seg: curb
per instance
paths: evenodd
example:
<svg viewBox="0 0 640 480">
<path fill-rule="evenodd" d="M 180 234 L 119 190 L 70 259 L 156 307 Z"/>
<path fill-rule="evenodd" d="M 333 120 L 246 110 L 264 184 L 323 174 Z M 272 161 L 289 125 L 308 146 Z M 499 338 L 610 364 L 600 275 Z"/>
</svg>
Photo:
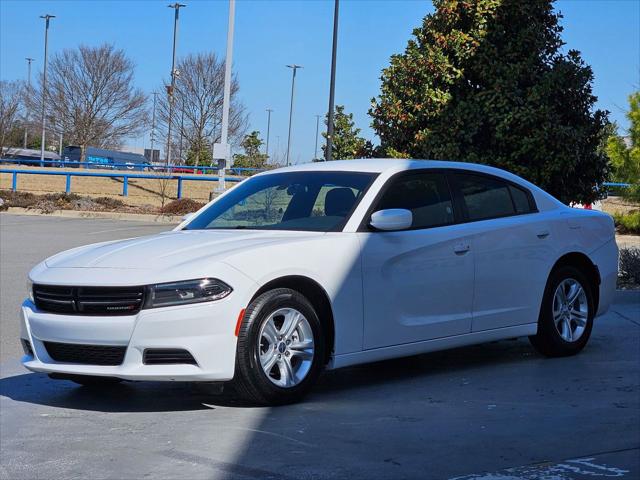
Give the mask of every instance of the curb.
<svg viewBox="0 0 640 480">
<path fill-rule="evenodd" d="M 57 210 L 50 213 L 44 213 L 38 209 L 31 209 L 20 207 L 9 207 L 7 211 L 1 213 L 3 214 L 14 215 L 41 216 L 47 216 L 71 218 L 93 218 L 119 220 L 134 221 L 143 221 L 159 223 L 174 224 L 182 223 L 182 216 L 168 215 L 142 214 L 131 213 L 103 212 L 68 210 Z"/>
</svg>

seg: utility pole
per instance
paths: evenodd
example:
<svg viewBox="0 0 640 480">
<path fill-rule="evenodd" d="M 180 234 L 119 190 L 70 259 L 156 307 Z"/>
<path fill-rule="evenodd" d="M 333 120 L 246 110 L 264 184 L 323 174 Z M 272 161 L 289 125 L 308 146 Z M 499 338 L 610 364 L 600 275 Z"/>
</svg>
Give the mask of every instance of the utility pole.
<svg viewBox="0 0 640 480">
<path fill-rule="evenodd" d="M 157 92 L 153 92 L 153 99 L 152 122 L 151 132 L 150 139 L 150 151 L 151 149 L 150 158 L 150 162 L 153 163 L 154 159 L 154 150 L 155 132 L 156 112 Z"/>
<path fill-rule="evenodd" d="M 187 6 L 184 4 L 176 3 L 167 6 L 175 10 L 174 19 L 173 45 L 171 73 L 171 85 L 167 89 L 169 106 L 168 119 L 167 146 L 166 155 L 166 165 L 168 166 L 171 161 L 171 135 L 173 111 L 174 92 L 177 73 L 175 69 L 175 62 L 177 43 L 179 12 L 180 8 Z"/>
<path fill-rule="evenodd" d="M 315 142 L 314 159 L 313 157 L 314 162 L 318 158 L 317 154 L 318 150 L 318 144 L 319 124 L 319 120 L 321 116 L 322 115 L 315 115 L 316 119 L 316 129 Z"/>
<path fill-rule="evenodd" d="M 31 65 L 34 60 L 35 59 L 27 57 L 26 59 L 28 64 L 27 88 L 28 95 L 31 93 Z M 27 110 L 26 114 L 26 118 L 24 135 L 23 148 L 26 149 L 27 147 L 28 128 L 29 124 L 29 113 Z"/>
<path fill-rule="evenodd" d="M 224 192 L 226 188 L 225 179 L 226 169 L 230 161 L 230 146 L 228 142 L 229 119 L 231 84 L 231 75 L 233 51 L 234 28 L 235 12 L 235 0 L 229 0 L 228 28 L 227 37 L 227 44 L 225 62 L 223 105 L 220 146 L 221 151 L 217 151 L 215 144 L 214 147 L 214 159 L 224 160 L 222 167 L 218 172 L 219 179 L 217 191 Z"/>
<path fill-rule="evenodd" d="M 181 119 L 180 130 L 179 151 L 179 163 L 182 164 L 183 156 L 182 158 L 183 146 L 183 142 L 184 120 L 184 97 L 182 97 L 181 107 Z"/>
<path fill-rule="evenodd" d="M 296 70 L 303 67 L 299 65 L 293 64 L 291 65 L 287 65 L 287 67 L 292 69 L 292 86 L 291 90 L 290 111 L 289 117 L 288 136 L 287 144 L 286 161 L 286 166 L 289 166 L 290 162 L 290 149 L 291 137 L 292 119 L 294 100 Z"/>
<path fill-rule="evenodd" d="M 45 20 L 45 32 L 44 55 L 43 80 L 42 93 L 42 116 L 41 121 L 42 125 L 41 140 L 41 162 L 40 166 L 44 167 L 45 134 L 46 124 L 46 118 L 45 114 L 47 91 L 47 66 L 48 44 L 48 34 L 50 19 L 55 17 L 54 15 L 46 14 L 39 17 Z"/>
<path fill-rule="evenodd" d="M 59 155 L 61 158 L 62 159 L 63 140 L 63 133 L 60 133 L 59 136 Z"/>
<path fill-rule="evenodd" d="M 336 64 L 338 33 L 339 0 L 334 0 L 334 16 L 333 35 L 332 58 L 331 69 L 330 88 L 327 130 L 327 137 L 325 157 L 326 161 L 332 161 L 332 150 L 334 127 L 334 108 L 335 86 Z"/>
<path fill-rule="evenodd" d="M 273 109 L 266 109 L 268 116 L 267 132 L 266 139 L 266 155 L 268 161 L 269 155 L 269 148 L 270 128 L 271 114 L 273 111 Z"/>
</svg>

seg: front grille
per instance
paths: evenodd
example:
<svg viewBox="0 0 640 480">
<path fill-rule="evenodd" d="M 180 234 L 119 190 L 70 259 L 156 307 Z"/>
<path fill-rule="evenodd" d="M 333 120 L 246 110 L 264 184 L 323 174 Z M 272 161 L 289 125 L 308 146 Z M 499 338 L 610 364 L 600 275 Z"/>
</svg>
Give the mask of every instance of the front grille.
<svg viewBox="0 0 640 480">
<path fill-rule="evenodd" d="M 122 364 L 127 346 L 113 346 L 93 345 L 71 344 L 51 342 L 43 342 L 49 356 L 54 360 L 58 362 L 91 365 L 116 366 Z"/>
<path fill-rule="evenodd" d="M 145 349 L 143 355 L 143 363 L 147 365 L 185 364 L 197 365 L 197 364 L 194 358 L 188 351 L 181 349 Z"/>
<path fill-rule="evenodd" d="M 33 293 L 36 306 L 39 310 L 55 313 L 93 315 L 129 315 L 137 313 L 143 305 L 144 299 L 144 287 L 75 287 L 40 285 L 33 285 Z"/>
</svg>

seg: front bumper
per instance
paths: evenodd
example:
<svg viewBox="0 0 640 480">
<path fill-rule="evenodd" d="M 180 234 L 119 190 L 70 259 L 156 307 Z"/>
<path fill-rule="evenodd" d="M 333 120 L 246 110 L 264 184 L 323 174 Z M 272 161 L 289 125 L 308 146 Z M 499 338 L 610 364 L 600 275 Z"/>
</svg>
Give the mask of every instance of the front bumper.
<svg viewBox="0 0 640 480">
<path fill-rule="evenodd" d="M 233 379 L 237 338 L 234 333 L 238 315 L 246 300 L 235 293 L 222 300 L 198 304 L 142 310 L 138 314 L 130 316 L 87 316 L 55 314 L 39 311 L 31 300 L 26 300 L 21 306 L 21 337 L 31 343 L 33 355 L 27 353 L 22 359 L 23 366 L 32 371 L 76 375 L 108 376 L 131 380 L 187 381 L 224 381 Z M 71 344 L 126 346 L 126 351 L 123 362 L 116 366 L 107 366 L 57 362 L 51 358 L 43 342 L 53 342 Z M 197 364 L 146 365 L 143 361 L 143 350 L 153 348 L 184 349 L 192 355 Z"/>
</svg>

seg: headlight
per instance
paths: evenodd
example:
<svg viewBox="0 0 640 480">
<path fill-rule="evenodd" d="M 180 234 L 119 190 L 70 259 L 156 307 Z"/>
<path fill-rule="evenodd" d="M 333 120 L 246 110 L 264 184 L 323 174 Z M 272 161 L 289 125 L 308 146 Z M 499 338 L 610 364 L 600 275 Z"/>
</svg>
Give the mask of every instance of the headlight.
<svg viewBox="0 0 640 480">
<path fill-rule="evenodd" d="M 28 298 L 33 302 L 34 302 L 33 289 L 33 282 L 28 278 L 27 277 L 26 286 L 28 294 Z"/>
<path fill-rule="evenodd" d="M 229 295 L 233 289 L 228 285 L 220 280 L 211 278 L 199 279 L 152 285 L 149 288 L 149 294 L 144 307 L 150 308 L 197 303 L 219 300 Z"/>
</svg>

